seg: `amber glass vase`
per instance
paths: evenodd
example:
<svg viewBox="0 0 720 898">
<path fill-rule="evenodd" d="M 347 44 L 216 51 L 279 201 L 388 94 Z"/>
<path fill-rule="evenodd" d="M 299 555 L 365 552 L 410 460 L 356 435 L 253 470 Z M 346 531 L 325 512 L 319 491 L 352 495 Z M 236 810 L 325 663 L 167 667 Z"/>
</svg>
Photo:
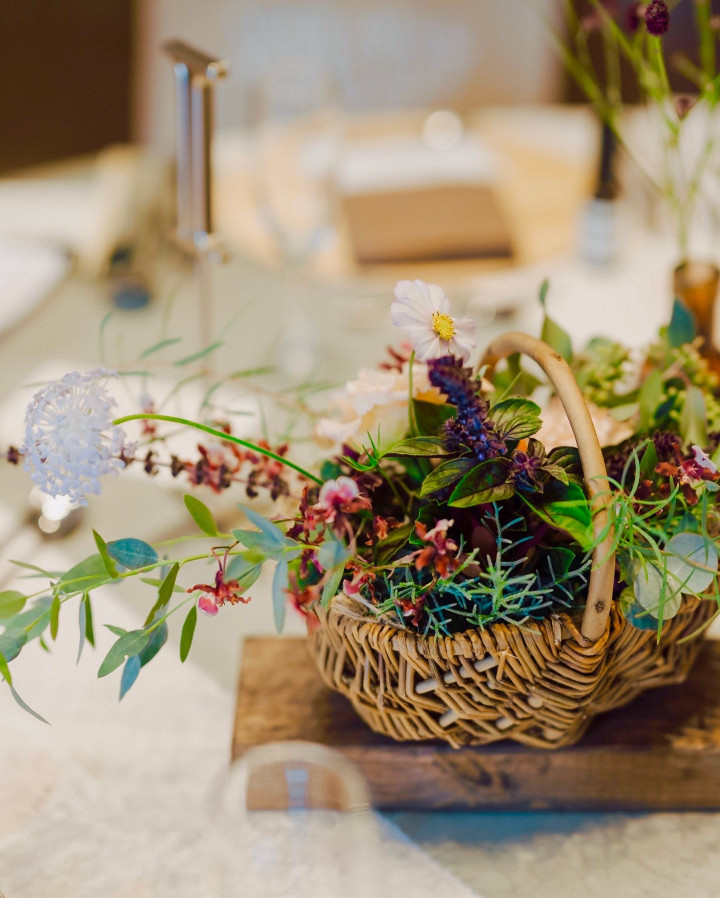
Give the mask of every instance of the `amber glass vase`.
<svg viewBox="0 0 720 898">
<path fill-rule="evenodd" d="M 674 273 L 674 293 L 694 313 L 699 335 L 703 336 L 702 353 L 708 360 L 713 370 L 720 374 L 720 355 L 714 339 L 714 309 L 720 283 L 720 271 L 716 265 L 710 262 L 686 261 L 676 267 Z"/>
</svg>

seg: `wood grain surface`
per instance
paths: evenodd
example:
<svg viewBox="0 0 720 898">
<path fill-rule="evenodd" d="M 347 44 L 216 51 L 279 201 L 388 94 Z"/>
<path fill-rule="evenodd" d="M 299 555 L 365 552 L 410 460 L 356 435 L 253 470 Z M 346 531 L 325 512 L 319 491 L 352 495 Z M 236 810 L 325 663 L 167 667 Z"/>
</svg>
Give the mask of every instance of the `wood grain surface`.
<svg viewBox="0 0 720 898">
<path fill-rule="evenodd" d="M 240 676 L 232 752 L 234 759 L 250 748 L 274 741 L 300 740 L 320 743 L 336 749 L 358 766 L 368 782 L 374 805 L 379 808 L 427 810 L 432 809 L 719 810 L 720 802 L 720 641 L 708 641 L 686 683 L 648 692 L 626 708 L 600 716 L 578 746 L 550 751 L 531 749 L 508 743 L 456 750 L 440 742 L 397 743 L 368 729 L 345 698 L 329 690 L 321 681 L 302 639 L 257 638 L 246 640 Z"/>
</svg>

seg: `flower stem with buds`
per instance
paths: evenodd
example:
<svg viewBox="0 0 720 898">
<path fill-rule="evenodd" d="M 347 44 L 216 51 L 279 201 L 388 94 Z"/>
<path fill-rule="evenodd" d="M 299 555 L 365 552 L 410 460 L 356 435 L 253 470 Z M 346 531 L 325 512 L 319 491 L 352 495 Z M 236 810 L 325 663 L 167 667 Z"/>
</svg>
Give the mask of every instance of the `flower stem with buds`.
<svg viewBox="0 0 720 898">
<path fill-rule="evenodd" d="M 319 484 L 323 483 L 322 479 L 313 474 L 291 461 L 267 449 L 216 429 L 185 418 L 167 415 L 151 413 L 137 413 L 118 418 L 113 423 L 118 426 L 124 423 L 134 420 L 157 420 L 184 425 L 207 433 L 221 440 L 234 443 L 252 451 L 272 459 L 294 470 L 307 479 Z"/>
</svg>

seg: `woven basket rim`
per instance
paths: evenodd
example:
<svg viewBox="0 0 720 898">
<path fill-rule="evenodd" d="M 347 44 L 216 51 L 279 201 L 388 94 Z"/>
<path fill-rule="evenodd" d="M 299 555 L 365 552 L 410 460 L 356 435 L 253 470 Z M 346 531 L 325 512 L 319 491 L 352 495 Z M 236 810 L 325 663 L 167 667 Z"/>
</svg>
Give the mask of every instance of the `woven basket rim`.
<svg viewBox="0 0 720 898">
<path fill-rule="evenodd" d="M 482 641 L 482 633 L 507 643 L 515 638 L 519 630 L 532 634 L 537 638 L 556 643 L 571 640 L 584 649 L 602 646 L 606 643 L 611 625 L 610 618 L 603 635 L 594 642 L 583 637 L 580 630 L 581 615 L 574 617 L 566 612 L 555 613 L 541 619 L 533 619 L 520 624 L 511 624 L 500 619 L 482 627 L 472 627 L 446 635 L 425 635 L 409 629 L 404 629 L 388 621 L 382 621 L 361 614 L 355 615 L 351 609 L 352 598 L 340 593 L 331 599 L 327 606 L 319 610 L 319 617 L 322 625 L 327 625 L 331 615 L 335 618 L 334 625 L 344 630 L 354 625 L 373 634 L 373 641 L 381 642 L 386 639 L 400 638 L 406 645 L 411 644 L 418 653 L 426 657 L 435 655 L 437 647 L 442 646 L 446 650 L 451 646 L 456 646 L 457 650 L 451 654 L 465 654 L 468 642 Z M 365 610 L 365 606 L 357 602 L 358 608 Z M 619 612 L 614 603 L 614 615 Z"/>
</svg>

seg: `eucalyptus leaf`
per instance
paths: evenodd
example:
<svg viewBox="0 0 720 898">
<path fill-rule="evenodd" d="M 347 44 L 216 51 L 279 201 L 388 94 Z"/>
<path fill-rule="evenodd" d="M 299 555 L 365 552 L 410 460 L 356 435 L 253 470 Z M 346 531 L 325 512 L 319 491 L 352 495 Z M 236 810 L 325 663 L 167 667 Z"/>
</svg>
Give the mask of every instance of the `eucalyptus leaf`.
<svg viewBox="0 0 720 898">
<path fill-rule="evenodd" d="M 28 640 L 27 635 L 23 632 L 9 632 L 7 631 L 0 635 L 0 653 L 8 663 L 12 661 L 17 657 Z"/>
<path fill-rule="evenodd" d="M 184 502 L 188 511 L 200 530 L 210 536 L 218 536 L 218 529 L 211 511 L 204 503 L 191 494 L 184 495 Z"/>
<path fill-rule="evenodd" d="M 233 580 L 237 581 L 239 591 L 244 592 L 252 586 L 257 580 L 262 572 L 263 561 L 252 561 L 246 558 L 242 555 L 238 555 L 233 558 L 226 568 L 226 580 Z"/>
<path fill-rule="evenodd" d="M 60 594 L 66 594 L 89 591 L 101 585 L 109 583 L 112 579 L 108 573 L 105 565 L 100 555 L 96 554 L 85 559 L 63 574 L 56 585 L 56 588 Z"/>
<path fill-rule="evenodd" d="M 156 550 L 148 543 L 136 538 L 125 538 L 120 540 L 112 541 L 107 544 L 107 550 L 112 559 L 127 570 L 136 570 L 154 565 L 160 560 Z"/>
<path fill-rule="evenodd" d="M 126 658 L 140 653 L 147 644 L 151 636 L 145 629 L 141 630 L 134 630 L 123 633 L 110 649 L 100 667 L 98 673 L 99 678 L 106 676 L 123 664 Z"/>
<path fill-rule="evenodd" d="M 182 628 L 180 646 L 180 659 L 183 664 L 188 656 L 192 643 L 197 621 L 197 606 L 193 604 L 185 620 Z"/>
<path fill-rule="evenodd" d="M 321 605 L 326 606 L 334 596 L 338 594 L 344 573 L 344 567 L 338 567 L 333 570 L 323 586 L 321 597 Z"/>
<path fill-rule="evenodd" d="M 272 585 L 272 595 L 274 619 L 276 630 L 281 634 L 284 624 L 287 600 L 286 591 L 288 587 L 288 582 L 289 570 L 287 562 L 283 560 L 278 562 L 277 566 L 274 573 Z"/>
<path fill-rule="evenodd" d="M 718 552 L 714 545 L 699 533 L 683 532 L 675 535 L 670 539 L 665 547 L 665 551 L 668 555 L 666 563 L 669 577 L 674 581 L 675 588 L 687 594 L 699 595 L 709 588 L 716 576 L 718 564 Z"/>
<path fill-rule="evenodd" d="M 663 621 L 675 616 L 681 607 L 682 595 L 657 566 L 653 563 L 645 563 L 644 565 L 640 565 L 633 582 L 635 594 L 638 604 L 657 620 L 662 615 Z"/>
<path fill-rule="evenodd" d="M 19 592 L 13 590 L 0 592 L 0 621 L 4 621 L 9 619 L 21 612 L 27 600 L 25 596 Z"/>
<path fill-rule="evenodd" d="M 7 661 L 2 653 L 0 651 L 0 674 L 9 685 L 12 686 L 12 677 Z"/>
<path fill-rule="evenodd" d="M 93 536 L 98 549 L 99 554 L 101 558 L 106 571 L 110 578 L 114 579 L 118 577 L 118 573 L 115 564 L 108 551 L 107 545 L 103 538 L 93 529 Z"/>
<path fill-rule="evenodd" d="M 57 594 L 53 597 L 50 614 L 50 634 L 53 641 L 55 641 L 57 636 L 59 625 L 60 599 Z"/>
<path fill-rule="evenodd" d="M 324 571 L 334 570 L 340 567 L 341 573 L 344 568 L 351 555 L 348 549 L 339 541 L 334 539 L 330 539 L 321 544 L 317 552 L 318 562 Z"/>
<path fill-rule="evenodd" d="M 30 707 L 19 695 L 13 685 L 8 683 L 13 698 L 15 701 L 24 711 L 43 723 L 48 724 L 48 721 L 37 712 Z"/>
<path fill-rule="evenodd" d="M 122 700 L 136 680 L 141 668 L 141 663 L 138 654 L 128 658 L 123 669 L 120 685 L 119 699 Z"/>
<path fill-rule="evenodd" d="M 176 580 L 181 566 L 176 562 L 171 567 L 167 574 L 160 584 L 158 591 L 158 597 L 156 601 L 148 614 L 144 624 L 147 628 L 153 621 L 158 611 L 166 606 L 174 592 Z"/>
</svg>

